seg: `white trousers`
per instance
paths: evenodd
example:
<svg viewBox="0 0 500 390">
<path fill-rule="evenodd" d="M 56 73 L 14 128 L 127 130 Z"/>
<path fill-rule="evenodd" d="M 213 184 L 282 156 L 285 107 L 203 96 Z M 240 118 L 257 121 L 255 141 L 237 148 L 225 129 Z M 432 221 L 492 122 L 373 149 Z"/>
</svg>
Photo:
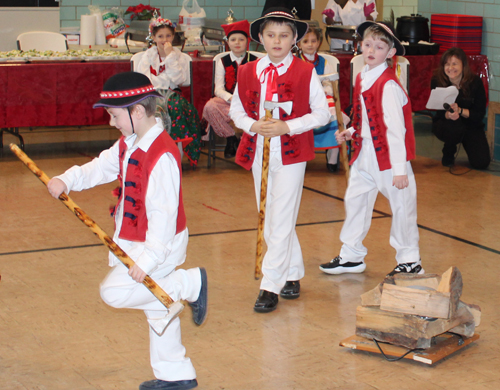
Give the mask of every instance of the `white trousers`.
<svg viewBox="0 0 500 390">
<path fill-rule="evenodd" d="M 270 157 L 264 233 L 264 238 L 267 245 L 267 251 L 264 257 L 262 271 L 264 275 L 259 288 L 278 294 L 287 281 L 294 281 L 302 279 L 304 275 L 304 264 L 300 245 L 295 228 L 302 194 L 306 162 L 287 165 L 282 165 L 281 151 L 271 151 Z M 262 163 L 262 149 L 258 147 L 252 169 L 258 209 L 260 209 L 260 198 Z"/>
<path fill-rule="evenodd" d="M 407 162 L 407 171 L 409 186 L 401 191 L 392 185 L 393 178 L 392 169 L 383 171 L 379 170 L 374 148 L 371 140 L 363 140 L 362 148 L 358 157 L 351 168 L 349 182 L 344 201 L 346 214 L 346 218 L 340 234 L 340 239 L 343 244 L 340 253 L 343 262 L 363 262 L 368 250 L 361 244 L 368 233 L 371 223 L 373 210 L 378 192 L 382 193 L 389 201 L 392 213 L 392 222 L 390 234 L 390 244 L 396 251 L 396 260 L 398 264 L 420 262 L 419 245 L 419 235 L 417 222 L 416 182 L 410 162 Z"/>
<path fill-rule="evenodd" d="M 159 336 L 149 327 L 150 341 L 150 358 L 155 377 L 162 380 L 168 381 L 187 380 L 196 378 L 196 372 L 189 358 L 185 356 L 185 349 L 181 341 L 180 319 L 176 318 L 168 326 L 162 336 Z M 167 314 L 166 308 L 143 284 L 135 282 L 128 274 L 128 270 L 124 265 L 120 264 L 112 268 L 101 284 L 100 289 L 101 297 L 105 303 L 115 308 L 124 308 L 144 310 L 147 318 L 161 318 Z M 176 266 L 182 264 L 185 258 L 188 234 L 178 248 L 174 248 L 167 260 L 150 275 L 174 301 L 182 299 L 192 302 L 198 298 L 201 286 L 201 280 L 199 268 L 194 268 L 186 270 L 181 269 L 175 270 Z"/>
</svg>

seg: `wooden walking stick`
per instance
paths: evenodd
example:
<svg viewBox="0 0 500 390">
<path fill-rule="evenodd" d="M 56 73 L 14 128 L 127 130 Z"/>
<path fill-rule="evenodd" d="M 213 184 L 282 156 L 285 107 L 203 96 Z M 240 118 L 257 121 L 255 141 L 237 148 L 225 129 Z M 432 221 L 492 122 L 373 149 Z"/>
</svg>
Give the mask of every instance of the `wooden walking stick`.
<svg viewBox="0 0 500 390">
<path fill-rule="evenodd" d="M 265 218 L 268 182 L 270 147 L 270 143 L 271 139 L 268 137 L 264 137 L 263 157 L 262 164 L 260 200 L 257 243 L 256 256 L 255 271 L 254 275 L 256 280 L 259 279 L 262 273 L 263 251 Z M 276 108 L 282 108 L 287 114 L 291 114 L 293 101 L 283 102 L 264 101 L 264 107 L 266 111 L 265 116 L 266 120 L 272 118 L 272 111 Z"/>
<path fill-rule="evenodd" d="M 127 268 L 131 268 L 135 263 L 89 216 L 66 194 L 62 193 L 59 197 L 63 204 L 75 214 L 109 249 Z M 150 276 L 146 276 L 143 283 L 153 294 L 168 310 L 168 314 L 165 318 L 165 324 L 169 323 L 178 316 L 185 306 L 178 301 L 176 303 Z M 50 179 L 16 144 L 10 144 L 10 148 L 13 152 L 46 186 Z"/>
<path fill-rule="evenodd" d="M 337 117 L 339 132 L 344 131 L 344 126 L 342 113 L 341 108 L 340 97 L 339 99 L 338 77 L 337 80 L 333 81 L 332 84 L 335 102 L 335 106 Z M 349 165 L 346 142 L 341 143 L 341 161 L 344 168 L 347 182 L 349 181 Z"/>
</svg>

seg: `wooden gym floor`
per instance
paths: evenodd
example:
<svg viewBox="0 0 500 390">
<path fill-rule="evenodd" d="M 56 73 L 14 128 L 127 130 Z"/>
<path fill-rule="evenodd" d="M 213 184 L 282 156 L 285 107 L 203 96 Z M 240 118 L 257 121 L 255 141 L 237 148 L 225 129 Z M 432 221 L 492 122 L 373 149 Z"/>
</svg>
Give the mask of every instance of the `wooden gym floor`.
<svg viewBox="0 0 500 390">
<path fill-rule="evenodd" d="M 313 389 L 369 390 L 437 389 L 483 389 L 496 390 L 500 388 L 500 312 L 498 308 L 500 293 L 500 244 L 498 239 L 500 214 L 498 164 L 493 164 L 489 171 L 471 171 L 463 175 L 454 175 L 440 165 L 439 142 L 428 135 L 428 119 L 420 118 L 421 126 L 426 131 L 417 132 L 418 158 L 412 163 L 417 179 L 421 253 L 425 272 L 441 274 L 453 264 L 461 271 L 464 282 L 462 300 L 482 307 L 482 322 L 478 328 L 479 340 L 433 366 L 411 361 L 388 362 L 380 355 L 339 347 L 339 342 L 355 333 L 355 310 L 361 294 L 375 286 L 395 266 L 394 253 L 389 244 L 390 209 L 384 197 L 377 199 L 371 229 L 365 241 L 368 248 L 367 269 L 363 274 L 330 276 L 321 272 L 317 267 L 336 255 L 340 247 L 338 238 L 344 216 L 343 199 L 346 186 L 344 173 L 331 174 L 326 171 L 324 155 L 320 155 L 308 165 L 297 229 L 305 260 L 306 271 L 300 299 L 292 301 L 281 300 L 276 311 L 268 314 L 257 314 L 252 309 L 260 286 L 253 276 L 257 215 L 251 174 L 220 157 L 211 169 L 206 168 L 207 157 L 203 154 L 197 170 L 184 169 L 184 198 L 190 233 L 187 260 L 183 267 L 205 266 L 209 277 L 209 315 L 206 323 L 199 328 L 192 324 L 189 306 L 181 315 L 184 343 L 197 371 L 200 389 L 262 390 Z M 0 161 L 0 275 L 0 388 L 8 390 L 133 390 L 142 382 L 153 378 L 149 363 L 147 326 L 143 312 L 111 309 L 100 300 L 98 285 L 108 271 L 106 249 L 94 235 L 58 201 L 49 196 L 44 186 L 5 146 Z M 23 130 L 27 153 L 50 177 L 76 164 L 83 164 L 118 137 L 117 131 L 105 128 Z M 80 193 L 70 193 L 71 198 L 110 234 L 114 229 L 107 209 L 113 202 L 111 191 L 117 184 L 110 184 Z M 467 172 L 467 166 L 462 153 L 455 173 Z M 5 145 L 16 139 L 5 135 Z"/>
</svg>

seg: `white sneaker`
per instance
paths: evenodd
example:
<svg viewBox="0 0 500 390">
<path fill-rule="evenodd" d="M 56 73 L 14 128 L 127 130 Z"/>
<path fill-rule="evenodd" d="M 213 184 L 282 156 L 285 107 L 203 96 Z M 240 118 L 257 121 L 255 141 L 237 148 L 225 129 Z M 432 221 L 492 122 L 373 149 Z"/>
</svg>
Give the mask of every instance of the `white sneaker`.
<svg viewBox="0 0 500 390">
<path fill-rule="evenodd" d="M 418 262 L 414 262 L 416 263 L 402 263 L 397 265 L 387 276 L 393 276 L 400 273 L 409 273 L 424 274 L 425 272 L 424 270 Z"/>
<path fill-rule="evenodd" d="M 333 274 L 354 273 L 362 273 L 366 268 L 366 264 L 363 262 L 355 262 L 339 263 L 342 259 L 339 255 L 332 260 L 328 263 L 323 264 L 319 266 L 320 270 L 328 274 Z"/>
</svg>

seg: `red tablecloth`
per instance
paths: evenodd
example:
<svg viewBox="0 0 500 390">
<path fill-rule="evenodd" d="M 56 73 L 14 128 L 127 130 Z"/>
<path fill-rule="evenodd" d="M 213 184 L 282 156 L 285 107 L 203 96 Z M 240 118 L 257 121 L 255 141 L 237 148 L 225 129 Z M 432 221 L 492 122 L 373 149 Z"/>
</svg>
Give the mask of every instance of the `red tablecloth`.
<svg viewBox="0 0 500 390">
<path fill-rule="evenodd" d="M 102 62 L 41 62 L 24 64 L 0 64 L 0 128 L 56 126 L 76 126 L 105 124 L 109 122 L 109 116 L 103 108 L 93 109 L 93 104 L 98 100 L 104 82 L 113 75 L 120 72 L 130 71 L 130 61 L 108 61 Z M 192 64 L 193 72 L 193 103 L 201 115 L 204 104 L 211 96 L 212 60 L 204 60 L 195 59 Z M 189 87 L 182 87 L 182 92 L 186 99 L 191 100 L 191 92 Z"/>
<path fill-rule="evenodd" d="M 114 74 L 130 70 L 130 63 L 126 61 L 112 61 L 108 62 L 81 62 L 17 64 L 0 64 L 0 127 L 72 126 L 85 125 L 98 125 L 108 123 L 109 117 L 103 109 L 92 109 L 92 105 L 97 101 L 104 81 Z M 410 62 L 410 96 L 413 111 L 423 111 L 430 94 L 430 82 L 433 70 L 439 65 L 440 55 L 433 56 L 406 56 Z M 183 95 L 192 101 L 201 116 L 204 105 L 211 98 L 211 89 L 213 62 L 211 58 L 195 58 L 192 63 L 193 75 L 192 79 L 193 91 L 191 96 L 190 88 L 182 88 Z M 339 88 L 342 107 L 349 105 L 350 63 L 352 55 L 335 53 L 340 62 L 339 71 L 340 75 Z M 488 61 L 485 55 L 471 55 L 469 58 L 471 69 L 482 77 L 487 92 L 488 90 Z"/>
<path fill-rule="evenodd" d="M 417 56 L 405 56 L 410 63 L 410 79 L 409 94 L 413 111 L 421 111 L 426 109 L 425 106 L 430 95 L 430 82 L 433 72 L 439 65 L 441 55 L 421 55 Z M 350 61 L 353 55 L 333 53 L 339 60 L 339 90 L 342 107 L 346 107 L 349 103 L 350 97 Z M 485 89 L 488 97 L 488 75 L 489 69 L 488 60 L 485 55 L 469 55 L 468 58 L 471 69 L 482 78 Z"/>
<path fill-rule="evenodd" d="M 104 81 L 114 74 L 130 70 L 130 61 L 117 61 L 113 62 L 79 62 L 18 64 L 0 65 L 0 127 L 69 126 L 103 124 L 109 122 L 109 117 L 103 108 L 92 109 L 92 105 L 98 100 Z"/>
</svg>

